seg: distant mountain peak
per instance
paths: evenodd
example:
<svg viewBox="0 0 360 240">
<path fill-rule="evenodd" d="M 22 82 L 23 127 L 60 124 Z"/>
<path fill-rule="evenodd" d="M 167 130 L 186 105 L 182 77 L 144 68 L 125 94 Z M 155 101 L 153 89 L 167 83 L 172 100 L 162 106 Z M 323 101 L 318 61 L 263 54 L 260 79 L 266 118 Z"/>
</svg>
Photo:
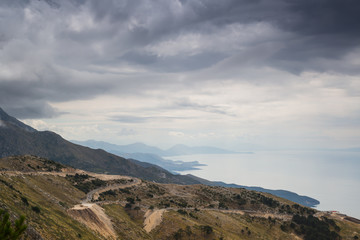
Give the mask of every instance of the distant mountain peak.
<svg viewBox="0 0 360 240">
<path fill-rule="evenodd" d="M 0 126 L 5 126 L 5 127 L 9 125 L 10 124 L 17 127 L 25 130 L 29 132 L 36 132 L 37 130 L 25 124 L 13 117 L 9 115 L 0 107 Z"/>
</svg>

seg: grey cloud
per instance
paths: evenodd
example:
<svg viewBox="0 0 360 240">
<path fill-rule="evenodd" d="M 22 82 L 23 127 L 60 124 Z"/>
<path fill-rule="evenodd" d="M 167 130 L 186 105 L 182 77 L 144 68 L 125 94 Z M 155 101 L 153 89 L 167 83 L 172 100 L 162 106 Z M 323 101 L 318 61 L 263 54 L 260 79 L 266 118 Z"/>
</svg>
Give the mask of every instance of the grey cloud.
<svg viewBox="0 0 360 240">
<path fill-rule="evenodd" d="M 325 64 L 318 68 L 311 62 L 304 62 L 316 58 L 333 58 L 338 59 L 359 45 L 359 28 L 360 18 L 358 13 L 360 9 L 360 3 L 355 0 L 341 1 L 337 0 L 297 1 L 275 0 L 259 1 L 233 1 L 182 1 L 182 6 L 173 6 L 167 1 L 156 1 L 145 8 L 143 4 L 134 5 L 127 1 L 117 4 L 113 1 L 108 1 L 102 7 L 92 2 L 94 12 L 102 18 L 110 17 L 113 22 L 117 22 L 134 17 L 140 22 L 139 26 L 135 26 L 131 33 L 129 32 L 123 40 L 131 41 L 132 45 L 140 47 L 166 39 L 173 39 L 177 36 L 185 33 L 192 32 L 201 34 L 210 31 L 217 31 L 227 25 L 235 23 L 246 24 L 257 22 L 267 22 L 284 31 L 293 34 L 292 38 L 282 40 L 283 48 L 268 58 L 266 64 L 294 72 L 300 72 L 308 69 L 312 70 L 325 71 L 333 67 Z M 162 69 L 168 69 L 168 71 L 191 70 L 209 67 L 211 64 L 185 64 L 189 62 L 206 62 L 207 51 L 202 58 L 195 54 L 190 57 L 176 56 L 176 64 L 169 64 L 174 61 L 171 57 L 165 57 L 161 63 L 165 63 Z M 140 64 L 149 64 L 149 56 L 145 54 L 143 58 L 130 58 Z M 184 66 L 179 68 L 174 68 L 175 65 Z M 163 8 L 167 11 L 159 11 Z M 262 40 L 266 42 L 267 38 Z M 155 61 L 152 57 L 150 60 Z"/>
<path fill-rule="evenodd" d="M 117 116 L 111 117 L 110 120 L 125 123 L 142 123 L 150 121 L 153 118 L 149 117 L 143 117 L 133 116 L 123 115 L 119 115 Z"/>
<path fill-rule="evenodd" d="M 202 104 L 191 101 L 188 99 L 181 99 L 179 100 L 174 102 L 174 105 L 179 108 L 187 108 L 191 109 L 196 110 L 213 113 L 231 116 L 236 116 L 223 107 L 221 106 Z"/>
<path fill-rule="evenodd" d="M 232 65 L 236 68 L 246 67 L 250 64 L 254 66 L 269 66 L 295 73 L 300 73 L 306 70 L 326 72 L 330 70 L 350 74 L 359 74 L 358 66 L 338 64 L 336 61 L 360 45 L 360 14 L 360 2 L 356 0 L 318 0 L 314 1 L 288 0 L 230 0 L 218 1 L 208 0 L 176 1 L 160 0 L 152 1 L 112 0 L 49 0 L 39 1 L 31 0 L 15 1 L 5 0 L 0 2 L 0 60 L 3 64 L 0 68 L 0 104 L 25 117 L 52 117 L 59 113 L 49 105 L 50 102 L 69 101 L 76 99 L 90 99 L 102 94 L 138 94 L 147 90 L 164 88 L 179 83 L 168 76 L 156 75 L 164 73 L 178 73 L 208 69 L 219 63 Z M 234 31 L 243 31 L 246 36 L 247 30 L 234 30 L 226 27 L 235 24 L 249 26 L 255 23 L 264 23 L 272 27 L 274 34 L 262 35 L 255 41 L 241 43 L 243 35 L 238 35 L 239 41 L 234 40 L 235 46 L 227 46 L 226 37 Z M 165 42 L 174 42 L 180 37 L 191 34 L 203 37 L 193 51 L 186 52 L 176 51 L 172 54 L 162 56 L 148 50 L 152 46 Z M 181 102 L 177 106 L 228 115 L 227 111 L 217 107 Z M 120 70 L 129 66 L 144 71 L 140 73 L 134 72 L 130 74 Z M 259 50 L 273 45 L 278 47 L 265 54 Z M 139 119 L 123 118 L 124 122 L 149 121 L 145 118 Z M 183 83 L 185 87 L 195 80 L 190 78 Z M 216 34 L 223 34 L 225 39 L 215 39 Z M 219 41 L 214 45 L 206 45 L 206 41 Z M 5 72 L 10 69 L 17 76 L 10 76 Z M 195 81 L 207 81 L 207 77 Z"/>
<path fill-rule="evenodd" d="M 358 30 L 360 26 L 360 18 L 359 14 L 360 8 L 360 3 L 356 0 L 325 0 L 309 1 L 293 0 L 291 1 L 286 1 L 289 12 L 292 17 L 287 21 L 282 21 L 278 23 L 291 31 L 301 32 L 302 34 L 311 35 L 316 35 L 320 36 L 324 34 L 329 34 L 335 36 L 337 35 L 342 36 L 360 36 L 360 32 Z M 356 41 L 353 39 L 343 39 L 347 41 Z"/>
<path fill-rule="evenodd" d="M 49 105 L 43 102 L 37 102 L 25 103 L 23 102 L 21 107 L 18 105 L 12 108 L 13 107 L 8 107 L 7 110 L 8 113 L 13 116 L 20 119 L 28 119 L 47 118 L 51 118 L 56 117 L 64 113 L 60 112 Z"/>
<path fill-rule="evenodd" d="M 136 64 L 147 65 L 150 69 L 161 72 L 176 72 L 189 71 L 196 70 L 209 67 L 223 60 L 226 56 L 223 54 L 211 52 L 202 53 L 190 56 L 173 56 L 164 58 L 151 54 L 144 53 L 140 53 L 136 51 L 132 51 L 125 54 L 122 58 L 124 60 Z"/>
<path fill-rule="evenodd" d="M 138 64 L 148 65 L 149 64 L 153 64 L 157 62 L 159 60 L 157 56 L 156 55 L 143 52 L 141 52 L 134 50 L 136 51 L 129 51 L 124 54 L 121 58 L 123 60 L 127 62 Z"/>
<path fill-rule="evenodd" d="M 136 135 L 137 133 L 134 129 L 122 128 L 124 129 L 120 129 L 122 130 L 118 132 L 118 135 L 121 136 L 129 136 Z"/>
<path fill-rule="evenodd" d="M 179 117 L 161 116 L 145 116 L 125 115 L 118 115 L 108 118 L 113 121 L 124 123 L 144 123 L 154 121 L 171 121 L 179 119 L 192 119 L 188 117 Z"/>
</svg>

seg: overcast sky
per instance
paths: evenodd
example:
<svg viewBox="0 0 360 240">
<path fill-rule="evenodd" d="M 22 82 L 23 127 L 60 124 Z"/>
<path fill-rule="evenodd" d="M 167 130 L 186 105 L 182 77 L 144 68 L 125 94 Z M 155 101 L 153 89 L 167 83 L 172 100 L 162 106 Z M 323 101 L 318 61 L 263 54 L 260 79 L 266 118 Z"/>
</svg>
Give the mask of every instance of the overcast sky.
<svg viewBox="0 0 360 240">
<path fill-rule="evenodd" d="M 39 130 L 51 130 L 61 134 L 64 138 L 80 140 L 93 139 L 122 144 L 141 142 L 165 148 L 177 143 L 192 145 L 210 145 L 236 150 L 260 148 L 303 149 L 360 147 L 360 1 L 352 0 L 127 0 L 0 0 L 0 106 L 7 112 Z"/>
</svg>

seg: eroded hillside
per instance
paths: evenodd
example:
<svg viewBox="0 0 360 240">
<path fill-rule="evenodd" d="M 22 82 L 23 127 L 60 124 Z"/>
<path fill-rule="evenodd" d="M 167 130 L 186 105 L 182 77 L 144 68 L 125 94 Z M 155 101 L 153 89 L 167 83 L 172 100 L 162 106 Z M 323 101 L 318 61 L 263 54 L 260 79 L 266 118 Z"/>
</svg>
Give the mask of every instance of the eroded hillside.
<svg viewBox="0 0 360 240">
<path fill-rule="evenodd" d="M 305 239 L 353 239 L 360 236 L 360 224 L 354 219 L 340 215 L 317 211 L 271 195 L 243 189 L 216 187 L 201 185 L 186 186 L 171 184 L 160 184 L 126 176 L 98 174 L 83 171 L 67 167 L 49 160 L 32 156 L 21 156 L 0 159 L 0 208 L 9 211 L 13 219 L 22 214 L 27 217 L 28 226 L 25 239 Z"/>
</svg>

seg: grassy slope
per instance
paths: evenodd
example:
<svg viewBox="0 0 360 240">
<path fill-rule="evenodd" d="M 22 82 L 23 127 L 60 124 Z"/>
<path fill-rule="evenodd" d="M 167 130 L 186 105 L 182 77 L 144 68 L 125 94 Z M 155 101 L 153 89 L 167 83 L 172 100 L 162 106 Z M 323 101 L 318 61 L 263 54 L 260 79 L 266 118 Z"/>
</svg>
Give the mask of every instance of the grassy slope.
<svg viewBox="0 0 360 240">
<path fill-rule="evenodd" d="M 253 218 L 249 216 L 244 216 L 237 214 L 224 213 L 217 211 L 200 211 L 193 214 L 198 218 L 196 219 L 190 216 L 185 216 L 173 211 L 171 211 L 165 214 L 162 224 L 153 231 L 154 239 L 173 239 L 175 233 L 181 229 L 183 230 L 182 234 L 182 239 L 218 239 L 222 237 L 226 239 L 296 239 L 291 236 L 281 231 L 279 227 L 280 223 L 271 224 L 267 219 L 259 218 Z M 201 226 L 211 226 L 213 229 L 213 233 L 207 234 L 201 230 Z M 172 228 L 167 227 L 172 225 Z"/>
<path fill-rule="evenodd" d="M 185 186 L 170 184 L 159 184 L 143 181 L 142 184 L 130 188 L 125 191 L 115 190 L 116 195 L 103 195 L 101 200 L 117 200 L 126 201 L 130 197 L 136 200 L 133 206 L 141 206 L 141 211 L 125 209 L 120 204 L 111 204 L 103 206 L 107 215 L 111 218 L 115 229 L 120 239 L 222 239 L 274 239 L 300 239 L 290 232 L 283 232 L 280 227 L 284 222 L 280 220 L 269 219 L 265 217 L 257 217 L 246 214 L 242 215 L 238 213 L 226 213 L 218 210 L 220 201 L 231 209 L 246 209 L 277 214 L 287 212 L 294 214 L 299 213 L 299 209 L 305 211 L 309 208 L 303 208 L 289 201 L 266 194 L 261 194 L 243 189 L 234 189 L 199 185 Z M 71 182 L 63 177 L 50 175 L 30 175 L 8 176 L 0 173 L 0 208 L 8 209 L 14 219 L 21 214 L 26 215 L 29 227 L 27 239 L 34 239 L 31 235 L 31 229 L 35 229 L 44 239 L 102 239 L 98 235 L 68 216 L 66 210 L 79 203 L 85 194 L 73 186 Z M 37 159 L 33 157 L 26 157 L 11 161 L 0 161 L 0 169 L 31 171 L 35 169 L 57 171 L 63 167 L 42 159 Z M 170 208 L 164 214 L 162 223 L 148 234 L 143 229 L 144 212 L 152 205 L 163 209 L 165 203 Z M 360 225 L 346 221 L 335 220 L 337 225 L 341 228 L 340 234 L 345 239 L 352 239 L 356 235 L 360 236 Z M 271 206 L 261 204 L 262 195 L 279 201 L 277 206 Z M 206 233 L 202 230 L 204 225 L 212 228 L 212 233 Z M 39 207 L 40 213 L 33 212 L 32 207 Z M 239 205 L 239 197 L 247 202 Z M 210 205 L 215 205 L 208 209 L 201 209 Z M 23 201 L 26 197 L 28 205 Z M 183 212 L 177 212 L 179 208 Z M 201 210 L 194 209 L 195 206 Z"/>
<path fill-rule="evenodd" d="M 98 236 L 91 232 L 81 224 L 69 217 L 66 212 L 66 206 L 71 206 L 78 202 L 85 194 L 70 185 L 71 184 L 62 177 L 50 176 L 19 176 L 9 177 L 0 175 L 0 179 L 12 185 L 14 190 L 0 182 L 0 203 L 2 207 L 6 207 L 12 213 L 18 215 L 25 215 L 27 219 L 28 224 L 33 228 L 45 239 L 79 239 L 80 234 L 85 239 L 98 239 Z M 40 213 L 37 213 L 31 209 L 36 206 L 40 208 Z M 29 204 L 28 206 L 22 201 L 21 197 L 26 198 Z"/>
<path fill-rule="evenodd" d="M 137 221 L 130 216 L 124 209 L 124 208 L 119 205 L 115 204 L 110 204 L 112 205 L 107 205 L 103 206 L 107 215 L 112 218 L 113 222 L 115 226 L 115 230 L 117 233 L 120 239 L 153 239 L 152 237 L 143 230 L 142 221 Z"/>
</svg>

